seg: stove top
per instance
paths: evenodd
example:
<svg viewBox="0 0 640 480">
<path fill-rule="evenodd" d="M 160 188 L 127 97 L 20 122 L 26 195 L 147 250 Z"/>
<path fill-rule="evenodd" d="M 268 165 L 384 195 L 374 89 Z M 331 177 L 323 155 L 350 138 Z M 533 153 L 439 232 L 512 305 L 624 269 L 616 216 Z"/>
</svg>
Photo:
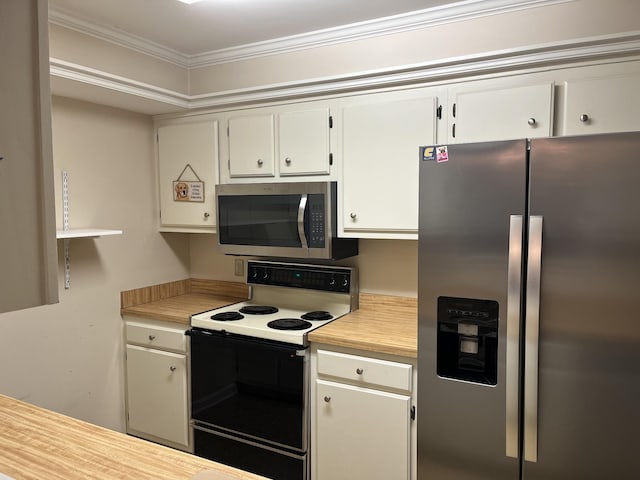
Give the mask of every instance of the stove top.
<svg viewBox="0 0 640 480">
<path fill-rule="evenodd" d="M 247 282 L 251 287 L 251 296 L 249 300 L 191 316 L 191 326 L 204 329 L 248 336 L 306 346 L 307 333 L 326 324 L 357 308 L 358 291 L 355 270 L 349 267 L 332 267 L 317 265 L 288 264 L 275 262 L 249 261 L 247 269 Z"/>
</svg>

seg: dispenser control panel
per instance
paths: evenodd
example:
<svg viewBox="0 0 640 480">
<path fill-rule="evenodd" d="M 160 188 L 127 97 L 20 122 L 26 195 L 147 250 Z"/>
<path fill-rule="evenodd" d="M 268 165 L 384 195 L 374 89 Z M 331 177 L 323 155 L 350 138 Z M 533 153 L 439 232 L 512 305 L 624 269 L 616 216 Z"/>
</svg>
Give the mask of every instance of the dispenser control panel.
<svg viewBox="0 0 640 480">
<path fill-rule="evenodd" d="M 442 377 L 489 385 L 497 385 L 498 331 L 499 318 L 498 313 L 498 303 L 493 300 L 476 299 L 449 297 L 438 297 L 437 360 L 437 374 Z"/>
</svg>

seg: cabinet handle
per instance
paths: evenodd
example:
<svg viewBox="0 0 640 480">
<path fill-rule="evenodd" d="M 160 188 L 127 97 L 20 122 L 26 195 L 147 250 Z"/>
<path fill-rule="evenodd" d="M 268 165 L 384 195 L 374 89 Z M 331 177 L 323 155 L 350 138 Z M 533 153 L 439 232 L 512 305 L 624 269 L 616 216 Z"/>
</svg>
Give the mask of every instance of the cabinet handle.
<svg viewBox="0 0 640 480">
<path fill-rule="evenodd" d="M 356 213 L 352 212 L 350 214 L 350 218 L 353 220 L 355 220 L 357 216 Z"/>
<path fill-rule="evenodd" d="M 531 126 L 535 126 L 537 123 L 535 118 L 532 117 L 528 119 L 527 123 Z"/>
<path fill-rule="evenodd" d="M 291 158 L 287 157 L 286 159 L 285 157 L 285 162 L 287 165 L 291 165 L 292 161 Z"/>
<path fill-rule="evenodd" d="M 262 166 L 264 162 L 263 161 L 262 159 L 258 159 L 257 162 L 258 166 Z"/>
<path fill-rule="evenodd" d="M 328 403 L 331 401 L 331 397 L 329 396 L 324 396 L 324 400 L 327 404 Z"/>
<path fill-rule="evenodd" d="M 173 372 L 175 371 L 177 367 L 175 366 L 170 366 L 170 371 Z"/>
<path fill-rule="evenodd" d="M 358 375 L 362 375 L 363 374 L 363 370 L 362 368 L 358 368 L 357 367 L 356 372 Z"/>
<path fill-rule="evenodd" d="M 588 123 L 590 119 L 589 115 L 587 114 L 581 114 L 579 118 L 580 122 L 584 123 Z"/>
<path fill-rule="evenodd" d="M 210 217 L 210 213 L 206 212 L 204 214 L 204 218 L 207 219 Z"/>
<path fill-rule="evenodd" d="M 149 335 L 148 337 L 150 341 L 152 341 L 157 337 L 154 335 Z"/>
</svg>

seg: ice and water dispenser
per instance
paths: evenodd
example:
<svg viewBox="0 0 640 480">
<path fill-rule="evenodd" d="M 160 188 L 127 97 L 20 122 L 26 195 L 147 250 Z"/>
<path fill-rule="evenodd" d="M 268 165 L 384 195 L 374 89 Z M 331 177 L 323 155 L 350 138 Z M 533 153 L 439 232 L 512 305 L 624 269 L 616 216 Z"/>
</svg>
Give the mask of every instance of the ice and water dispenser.
<svg viewBox="0 0 640 480">
<path fill-rule="evenodd" d="M 497 385 L 498 333 L 498 305 L 497 301 L 447 297 L 438 297 L 437 325 L 437 374 L 442 377 L 489 385 Z"/>
</svg>

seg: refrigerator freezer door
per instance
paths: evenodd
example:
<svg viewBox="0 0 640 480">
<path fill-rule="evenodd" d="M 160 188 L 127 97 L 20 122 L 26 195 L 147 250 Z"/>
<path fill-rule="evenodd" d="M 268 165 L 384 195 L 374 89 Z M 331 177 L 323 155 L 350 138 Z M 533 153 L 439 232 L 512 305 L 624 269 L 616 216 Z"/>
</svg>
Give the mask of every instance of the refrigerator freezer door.
<svg viewBox="0 0 640 480">
<path fill-rule="evenodd" d="M 517 480 L 519 473 L 519 459 L 507 456 L 506 404 L 508 391 L 506 361 L 510 240 L 514 230 L 511 216 L 525 215 L 527 142 L 515 141 L 450 146 L 446 155 L 440 155 L 439 161 L 420 161 L 419 259 L 418 406 L 418 479 L 423 480 Z M 484 384 L 474 382 L 479 369 L 493 367 L 491 355 L 492 344 L 497 345 L 497 382 L 490 374 Z M 450 363 L 447 377 L 438 376 L 439 359 L 459 354 L 460 379 L 456 379 L 455 364 Z M 497 310 L 497 336 L 492 331 Z M 460 351 L 442 352 L 442 348 L 456 348 Z M 509 435 L 512 441 L 517 432 L 512 428 Z M 482 356 L 474 363 L 474 354 Z M 438 338 L 447 342 L 439 345 Z M 520 250 L 512 244 L 512 250 Z"/>
<path fill-rule="evenodd" d="M 588 480 L 640 478 L 640 460 L 638 437 L 640 429 L 640 294 L 640 133 L 624 133 L 594 136 L 534 139 L 531 146 L 531 214 L 544 216 L 540 283 L 537 437 L 537 461 L 524 461 L 523 480 L 577 479 Z M 525 445 L 528 434 L 525 422 Z"/>
</svg>

